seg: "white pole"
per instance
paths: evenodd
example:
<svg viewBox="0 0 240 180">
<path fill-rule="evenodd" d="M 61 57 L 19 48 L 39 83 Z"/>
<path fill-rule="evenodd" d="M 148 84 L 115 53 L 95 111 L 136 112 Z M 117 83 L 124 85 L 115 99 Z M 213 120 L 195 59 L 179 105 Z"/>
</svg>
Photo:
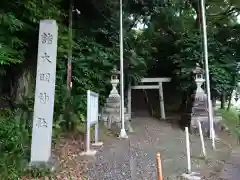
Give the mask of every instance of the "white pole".
<svg viewBox="0 0 240 180">
<path fill-rule="evenodd" d="M 202 152 L 204 157 L 206 157 L 206 152 L 204 140 L 203 135 L 201 124 L 201 123 L 198 119 L 198 124 L 200 136 L 202 148 Z"/>
<path fill-rule="evenodd" d="M 185 127 L 186 139 L 186 143 L 187 157 L 187 168 L 188 172 L 186 173 L 191 174 L 191 162 L 190 151 L 190 147 L 189 134 L 188 127 Z"/>
<path fill-rule="evenodd" d="M 203 32 L 204 50 L 205 66 L 206 76 L 206 80 L 207 96 L 209 112 L 208 114 L 210 126 L 210 138 L 214 140 L 215 142 L 214 137 L 213 117 L 211 105 L 211 100 L 210 83 L 209 73 L 208 56 L 208 48 L 207 37 L 206 24 L 205 5 L 204 0 L 201 0 L 201 8 L 202 22 Z"/>
<path fill-rule="evenodd" d="M 122 0 L 120 0 L 120 86 L 121 102 L 121 106 L 120 110 L 121 110 L 120 114 L 122 125 L 120 133 L 120 138 L 128 138 L 125 128 L 124 111 L 124 73 L 123 68 L 124 70 L 123 63 L 123 19 L 122 4 Z"/>
<path fill-rule="evenodd" d="M 90 134 L 91 130 L 89 119 L 91 116 L 90 99 L 91 101 L 90 96 L 90 92 L 88 89 L 87 94 L 87 127 L 86 131 L 87 129 L 86 140 L 86 152 L 90 152 L 90 140 L 91 142 L 90 138 Z"/>
<path fill-rule="evenodd" d="M 213 122 L 212 120 L 211 129 L 212 134 L 211 132 L 212 135 L 212 139 L 211 137 L 212 143 L 212 148 L 215 150 L 216 149 L 215 144 L 215 131 Z M 210 110 L 213 115 L 212 101 L 211 100 L 211 105 L 209 109 L 209 112 Z"/>
</svg>

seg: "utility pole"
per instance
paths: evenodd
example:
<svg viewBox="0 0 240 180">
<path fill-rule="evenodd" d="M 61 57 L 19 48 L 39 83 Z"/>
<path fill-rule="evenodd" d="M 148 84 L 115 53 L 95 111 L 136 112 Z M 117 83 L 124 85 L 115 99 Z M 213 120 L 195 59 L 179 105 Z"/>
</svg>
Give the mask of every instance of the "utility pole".
<svg viewBox="0 0 240 180">
<path fill-rule="evenodd" d="M 202 23 L 203 33 L 204 51 L 205 66 L 206 80 L 206 84 L 207 94 L 208 110 L 208 114 L 210 129 L 210 137 L 212 140 L 212 146 L 214 150 L 215 148 L 215 134 L 213 120 L 213 114 L 211 98 L 210 83 L 209 71 L 208 56 L 208 47 L 207 38 L 206 21 L 205 4 L 205 0 L 201 0 L 201 7 Z"/>
<path fill-rule="evenodd" d="M 71 92 L 72 84 L 72 32 L 73 16 L 73 0 L 69 0 L 69 28 L 68 26 L 69 33 L 68 31 L 69 35 L 69 44 L 68 55 L 67 72 L 67 90 L 68 88 L 69 92 Z"/>
<path fill-rule="evenodd" d="M 120 0 L 120 87 L 121 103 L 120 114 L 122 125 L 119 138 L 128 138 L 125 128 L 124 111 L 124 73 L 123 54 L 123 15 L 122 4 L 123 6 L 122 0 Z"/>
<path fill-rule="evenodd" d="M 73 14 L 73 0 L 69 0 L 69 10 L 68 31 L 68 53 L 67 70 L 67 80 L 66 84 L 67 85 L 66 96 L 68 100 L 71 96 L 71 91 L 72 85 L 71 81 L 72 75 L 72 34 Z M 67 129 L 71 129 L 72 127 L 71 121 L 68 116 L 68 118 L 66 120 L 66 127 Z M 63 105 L 67 112 L 71 105 L 69 99 L 68 102 Z"/>
</svg>

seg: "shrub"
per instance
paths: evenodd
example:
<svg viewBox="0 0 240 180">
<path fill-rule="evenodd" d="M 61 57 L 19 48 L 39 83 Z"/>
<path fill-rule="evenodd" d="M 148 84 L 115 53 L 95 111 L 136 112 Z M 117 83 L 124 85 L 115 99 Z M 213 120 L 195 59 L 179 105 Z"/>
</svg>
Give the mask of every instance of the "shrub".
<svg viewBox="0 0 240 180">
<path fill-rule="evenodd" d="M 29 153 L 29 143 L 30 138 L 29 133 L 25 127 L 24 121 L 19 120 L 15 117 L 17 112 L 12 112 L 8 117 L 4 116 L 0 116 L 0 170 L 0 174 L 1 178 L 0 179 L 11 180 L 16 180 L 22 172 L 24 167 L 26 167 L 28 161 Z"/>
<path fill-rule="evenodd" d="M 238 139 L 239 142 L 240 136 L 240 114 L 237 110 L 232 108 L 232 109 L 228 110 L 230 111 L 224 110 L 220 110 L 221 113 L 223 118 L 224 124 L 228 127 L 231 134 Z"/>
</svg>

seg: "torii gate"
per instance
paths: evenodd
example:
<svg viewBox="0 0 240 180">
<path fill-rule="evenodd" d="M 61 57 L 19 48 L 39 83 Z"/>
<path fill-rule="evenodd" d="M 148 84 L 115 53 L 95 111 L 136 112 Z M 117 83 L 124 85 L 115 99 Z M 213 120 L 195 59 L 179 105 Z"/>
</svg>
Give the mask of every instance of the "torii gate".
<svg viewBox="0 0 240 180">
<path fill-rule="evenodd" d="M 131 86 L 130 84 L 128 91 L 128 102 L 127 109 L 130 116 L 131 118 L 131 103 L 132 105 L 131 98 L 131 91 L 134 89 L 159 89 L 159 101 L 160 105 L 161 119 L 166 119 L 164 104 L 163 89 L 162 83 L 165 82 L 170 82 L 171 80 L 171 78 L 143 78 L 141 81 L 141 83 L 157 83 L 157 85 L 148 85 L 144 84 L 135 86 Z"/>
</svg>

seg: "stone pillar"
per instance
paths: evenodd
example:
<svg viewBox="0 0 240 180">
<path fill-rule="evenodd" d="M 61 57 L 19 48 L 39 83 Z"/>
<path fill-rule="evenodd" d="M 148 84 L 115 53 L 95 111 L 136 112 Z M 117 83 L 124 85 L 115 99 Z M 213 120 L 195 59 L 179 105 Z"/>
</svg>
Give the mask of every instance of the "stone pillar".
<svg viewBox="0 0 240 180">
<path fill-rule="evenodd" d="M 36 80 L 35 97 L 34 110 L 33 119 L 32 140 L 31 149 L 31 160 L 30 164 L 48 163 L 50 159 L 51 155 L 52 133 L 53 116 L 54 108 L 55 81 L 56 77 L 56 65 L 57 49 L 58 29 L 57 24 L 55 20 L 43 20 L 40 22 L 39 37 L 38 51 L 37 66 Z"/>
</svg>

